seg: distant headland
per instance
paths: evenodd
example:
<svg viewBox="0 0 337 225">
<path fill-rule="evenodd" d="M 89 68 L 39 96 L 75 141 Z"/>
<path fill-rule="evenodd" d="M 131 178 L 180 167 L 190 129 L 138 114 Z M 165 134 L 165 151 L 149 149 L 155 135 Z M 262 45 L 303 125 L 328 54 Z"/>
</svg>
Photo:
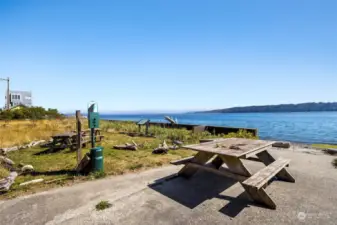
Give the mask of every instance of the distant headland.
<svg viewBox="0 0 337 225">
<path fill-rule="evenodd" d="M 235 107 L 224 109 L 220 109 L 208 111 L 198 112 L 196 113 L 255 113 L 260 112 L 258 113 L 280 112 L 311 112 L 332 111 L 337 111 L 337 102 L 325 103 L 320 102 L 318 103 L 310 102 L 312 103 L 291 104 L 269 105 L 257 106 Z"/>
</svg>

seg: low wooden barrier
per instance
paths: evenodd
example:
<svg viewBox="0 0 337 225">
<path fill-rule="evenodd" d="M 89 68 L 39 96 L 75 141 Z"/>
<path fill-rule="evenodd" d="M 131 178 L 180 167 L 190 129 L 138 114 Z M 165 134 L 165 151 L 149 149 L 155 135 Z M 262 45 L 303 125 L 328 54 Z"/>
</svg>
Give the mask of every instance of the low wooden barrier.
<svg viewBox="0 0 337 225">
<path fill-rule="evenodd" d="M 239 128 L 233 127 L 215 126 L 203 125 L 183 124 L 174 124 L 159 122 L 150 122 L 149 125 L 152 126 L 159 126 L 165 128 L 183 128 L 187 130 L 193 130 L 197 129 L 200 130 L 200 128 L 211 133 L 216 135 L 219 134 L 223 134 L 236 133 L 241 130 L 243 130 L 254 135 L 254 136 L 258 136 L 258 129 L 250 128 Z M 131 121 L 113 120 L 109 120 L 107 121 L 114 122 L 134 122 L 136 121 Z"/>
</svg>

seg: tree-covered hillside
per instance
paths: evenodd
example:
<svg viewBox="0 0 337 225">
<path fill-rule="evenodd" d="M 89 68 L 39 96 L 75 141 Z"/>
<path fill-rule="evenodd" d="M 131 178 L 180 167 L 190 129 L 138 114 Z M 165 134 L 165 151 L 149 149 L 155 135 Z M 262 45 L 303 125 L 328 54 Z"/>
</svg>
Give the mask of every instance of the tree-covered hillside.
<svg viewBox="0 0 337 225">
<path fill-rule="evenodd" d="M 224 109 L 214 110 L 210 111 L 206 111 L 206 113 L 243 113 L 264 112 L 299 112 L 332 111 L 337 111 L 337 102 L 333 102 L 331 103 L 310 103 L 292 104 L 270 105 L 258 106 L 236 107 Z"/>
</svg>

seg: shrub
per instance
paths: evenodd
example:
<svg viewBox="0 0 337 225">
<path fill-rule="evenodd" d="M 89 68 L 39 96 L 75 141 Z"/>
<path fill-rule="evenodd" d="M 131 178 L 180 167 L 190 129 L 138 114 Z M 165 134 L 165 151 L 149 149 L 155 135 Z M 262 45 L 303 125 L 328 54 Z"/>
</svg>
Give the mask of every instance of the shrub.
<svg viewBox="0 0 337 225">
<path fill-rule="evenodd" d="M 337 158 L 332 161 L 332 165 L 336 168 L 337 168 Z"/>
<path fill-rule="evenodd" d="M 99 211 L 104 210 L 111 207 L 113 205 L 107 201 L 103 201 L 99 202 L 96 206 L 96 210 Z"/>
<path fill-rule="evenodd" d="M 18 106 L 20 107 L 13 108 L 9 110 L 1 110 L 0 113 L 0 120 L 7 120 L 18 119 L 16 120 L 23 119 L 27 119 L 38 120 L 48 118 L 61 118 L 64 116 L 59 113 L 57 109 L 47 109 L 47 110 L 41 107 L 32 107 Z"/>
<path fill-rule="evenodd" d="M 234 133 L 230 133 L 226 135 L 224 135 L 224 138 L 241 138 L 254 139 L 258 139 L 258 137 L 253 135 L 253 134 L 249 132 L 246 130 L 240 129 L 242 130 L 240 130 L 236 133 L 232 132 Z"/>
</svg>

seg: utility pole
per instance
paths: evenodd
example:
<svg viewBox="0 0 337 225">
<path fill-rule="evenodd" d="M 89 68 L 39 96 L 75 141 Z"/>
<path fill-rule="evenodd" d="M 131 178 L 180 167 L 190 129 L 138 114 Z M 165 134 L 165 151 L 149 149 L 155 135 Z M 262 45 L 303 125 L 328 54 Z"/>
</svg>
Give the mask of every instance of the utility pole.
<svg viewBox="0 0 337 225">
<path fill-rule="evenodd" d="M 10 80 L 8 76 L 7 79 L 3 78 L 0 78 L 0 80 L 5 81 L 7 81 L 7 94 L 6 98 L 7 102 L 6 107 L 8 111 L 10 108 L 10 93 L 9 84 Z"/>
</svg>

